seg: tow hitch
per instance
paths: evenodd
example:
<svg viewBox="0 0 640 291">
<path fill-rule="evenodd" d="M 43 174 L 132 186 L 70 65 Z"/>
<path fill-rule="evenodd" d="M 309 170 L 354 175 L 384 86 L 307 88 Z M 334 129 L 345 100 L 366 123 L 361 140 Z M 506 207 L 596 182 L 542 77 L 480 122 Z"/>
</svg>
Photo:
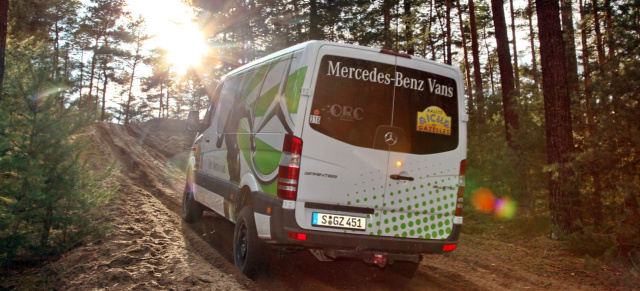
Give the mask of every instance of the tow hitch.
<svg viewBox="0 0 640 291">
<path fill-rule="evenodd" d="M 395 261 L 409 261 L 415 263 L 419 263 L 421 259 L 420 254 L 413 254 L 391 253 L 367 250 L 365 249 L 348 250 L 326 249 L 313 251 L 312 254 L 322 261 L 339 258 L 341 257 L 362 259 L 365 263 L 376 264 L 378 267 L 383 268 L 389 264 L 394 264 Z M 323 256 L 319 256 L 321 252 Z"/>
<path fill-rule="evenodd" d="M 386 265 L 388 261 L 387 258 L 387 253 L 374 253 L 374 257 L 373 262 L 381 268 L 384 268 Z"/>
</svg>

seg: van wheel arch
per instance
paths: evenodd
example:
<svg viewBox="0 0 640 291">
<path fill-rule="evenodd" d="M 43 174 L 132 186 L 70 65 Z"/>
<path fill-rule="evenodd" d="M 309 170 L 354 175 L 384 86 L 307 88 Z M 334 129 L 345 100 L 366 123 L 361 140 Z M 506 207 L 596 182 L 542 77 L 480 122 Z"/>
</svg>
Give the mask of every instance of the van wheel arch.
<svg viewBox="0 0 640 291">
<path fill-rule="evenodd" d="M 236 221 L 238 217 L 243 208 L 247 206 L 252 206 L 252 197 L 251 190 L 248 186 L 244 186 L 237 192 L 235 211 L 234 210 Z M 249 207 L 250 210 L 253 207 Z"/>
</svg>

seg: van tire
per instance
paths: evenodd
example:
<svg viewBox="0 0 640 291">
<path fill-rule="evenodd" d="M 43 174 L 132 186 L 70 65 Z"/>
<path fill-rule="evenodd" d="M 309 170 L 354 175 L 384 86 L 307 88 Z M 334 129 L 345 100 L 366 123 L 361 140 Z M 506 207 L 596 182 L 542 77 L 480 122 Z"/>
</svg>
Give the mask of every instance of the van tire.
<svg viewBox="0 0 640 291">
<path fill-rule="evenodd" d="M 183 192 L 182 207 L 182 211 L 181 215 L 183 220 L 188 223 L 194 223 L 198 221 L 201 217 L 203 213 L 204 208 L 199 202 L 195 200 L 194 196 L 193 187 L 188 184 L 190 179 L 188 177 L 186 186 Z"/>
<path fill-rule="evenodd" d="M 248 277 L 253 279 L 260 267 L 264 261 L 264 255 L 266 248 L 264 242 L 258 238 L 253 211 L 249 205 L 242 208 L 239 214 L 235 225 L 233 245 L 234 263 L 239 270 Z"/>
</svg>

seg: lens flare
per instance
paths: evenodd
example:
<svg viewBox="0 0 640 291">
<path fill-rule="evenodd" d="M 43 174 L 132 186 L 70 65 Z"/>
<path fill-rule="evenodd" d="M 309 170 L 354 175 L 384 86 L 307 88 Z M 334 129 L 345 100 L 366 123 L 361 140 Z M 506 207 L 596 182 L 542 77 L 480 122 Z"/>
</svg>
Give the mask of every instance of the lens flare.
<svg viewBox="0 0 640 291">
<path fill-rule="evenodd" d="M 496 198 L 494 194 L 491 190 L 484 188 L 479 188 L 473 192 L 471 197 L 472 203 L 476 209 L 480 212 L 490 214 L 488 213 L 493 213 L 495 217 L 502 219 L 510 219 L 514 217 L 516 212 L 516 203 L 509 198 Z"/>
<path fill-rule="evenodd" d="M 514 217 L 516 210 L 516 203 L 508 198 L 503 198 L 505 199 L 496 199 L 494 208 L 495 214 L 498 217 L 504 219 L 510 219 Z"/>
<path fill-rule="evenodd" d="M 472 197 L 472 203 L 477 210 L 484 213 L 489 213 L 493 211 L 495 197 L 492 191 L 488 189 L 484 188 L 480 188 L 473 192 Z"/>
</svg>

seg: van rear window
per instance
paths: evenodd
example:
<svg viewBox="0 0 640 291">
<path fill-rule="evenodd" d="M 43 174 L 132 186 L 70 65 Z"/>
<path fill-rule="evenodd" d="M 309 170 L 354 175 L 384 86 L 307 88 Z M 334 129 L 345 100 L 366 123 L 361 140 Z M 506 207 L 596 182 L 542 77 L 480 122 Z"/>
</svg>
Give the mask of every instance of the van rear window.
<svg viewBox="0 0 640 291">
<path fill-rule="evenodd" d="M 309 122 L 311 128 L 333 138 L 355 146 L 380 149 L 417 154 L 431 154 L 449 151 L 457 148 L 459 140 L 458 127 L 458 94 L 455 80 L 429 72 L 372 61 L 331 55 L 326 55 L 322 58 L 318 73 Z M 385 141 L 385 134 L 391 131 L 399 137 L 396 143 Z"/>
</svg>

